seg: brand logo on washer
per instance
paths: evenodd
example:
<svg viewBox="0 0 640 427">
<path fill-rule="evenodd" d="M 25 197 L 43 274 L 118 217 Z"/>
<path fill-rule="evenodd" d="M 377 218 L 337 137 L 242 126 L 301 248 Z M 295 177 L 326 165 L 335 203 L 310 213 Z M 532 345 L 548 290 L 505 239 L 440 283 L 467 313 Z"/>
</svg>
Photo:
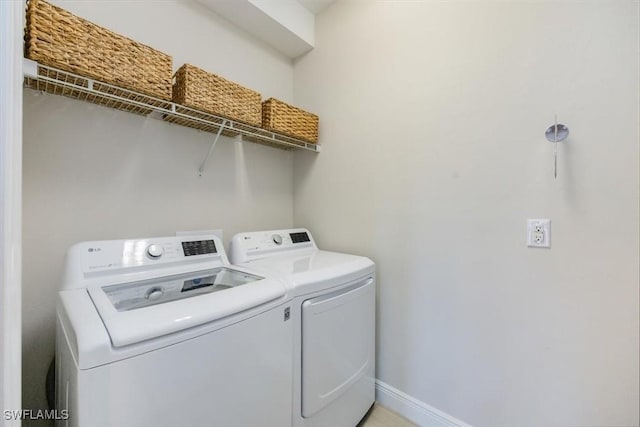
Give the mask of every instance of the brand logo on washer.
<svg viewBox="0 0 640 427">
<path fill-rule="evenodd" d="M 101 250 L 102 249 L 98 247 L 96 248 L 88 248 L 88 252 L 100 252 Z"/>
<path fill-rule="evenodd" d="M 284 309 L 284 321 L 286 321 L 290 319 L 290 308 L 288 307 Z"/>
</svg>

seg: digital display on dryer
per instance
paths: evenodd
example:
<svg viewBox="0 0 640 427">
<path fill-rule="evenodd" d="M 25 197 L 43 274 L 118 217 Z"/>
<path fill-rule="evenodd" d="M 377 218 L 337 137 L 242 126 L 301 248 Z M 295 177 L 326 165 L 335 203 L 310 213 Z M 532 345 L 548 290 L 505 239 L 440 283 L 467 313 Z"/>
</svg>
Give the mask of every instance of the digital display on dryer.
<svg viewBox="0 0 640 427">
<path fill-rule="evenodd" d="M 208 254 L 217 253 L 214 241 L 212 240 L 203 240 L 201 241 L 194 241 L 182 242 L 182 246 L 184 255 L 187 256 L 201 255 Z"/>
<path fill-rule="evenodd" d="M 306 232 L 298 232 L 296 233 L 290 233 L 290 236 L 293 244 L 294 243 L 310 242 L 310 238 Z"/>
</svg>

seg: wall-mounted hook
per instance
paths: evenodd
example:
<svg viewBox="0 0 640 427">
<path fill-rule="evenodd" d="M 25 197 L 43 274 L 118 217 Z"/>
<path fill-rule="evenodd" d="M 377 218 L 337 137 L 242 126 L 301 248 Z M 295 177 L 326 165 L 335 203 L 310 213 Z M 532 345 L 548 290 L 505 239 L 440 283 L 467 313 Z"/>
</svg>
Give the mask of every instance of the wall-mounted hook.
<svg viewBox="0 0 640 427">
<path fill-rule="evenodd" d="M 554 178 L 557 178 L 557 143 L 564 141 L 568 137 L 569 133 L 568 127 L 563 124 L 558 124 L 557 119 L 557 115 L 554 115 L 554 124 L 548 128 L 545 132 L 545 136 L 548 141 L 554 143 Z"/>
</svg>

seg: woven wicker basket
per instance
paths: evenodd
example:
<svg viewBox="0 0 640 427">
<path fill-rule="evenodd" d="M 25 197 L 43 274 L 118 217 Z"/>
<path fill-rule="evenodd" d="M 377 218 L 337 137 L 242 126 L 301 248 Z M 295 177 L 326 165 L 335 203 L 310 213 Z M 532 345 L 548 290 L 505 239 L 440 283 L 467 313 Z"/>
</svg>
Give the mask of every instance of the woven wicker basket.
<svg viewBox="0 0 640 427">
<path fill-rule="evenodd" d="M 171 100 L 172 57 L 168 55 L 80 18 L 61 8 L 52 5 L 42 0 L 29 0 L 26 15 L 25 46 L 25 56 L 42 64 L 88 77 L 124 88 L 167 100 Z"/>
<path fill-rule="evenodd" d="M 318 129 L 319 119 L 317 115 L 310 113 L 281 101 L 274 98 L 270 98 L 262 103 L 262 127 L 269 130 L 313 143 L 317 143 L 318 137 Z"/>
<path fill-rule="evenodd" d="M 233 82 L 189 64 L 185 64 L 174 74 L 175 82 L 173 88 L 173 101 L 182 105 L 241 122 L 260 127 L 261 119 L 261 95 L 257 92 Z"/>
</svg>

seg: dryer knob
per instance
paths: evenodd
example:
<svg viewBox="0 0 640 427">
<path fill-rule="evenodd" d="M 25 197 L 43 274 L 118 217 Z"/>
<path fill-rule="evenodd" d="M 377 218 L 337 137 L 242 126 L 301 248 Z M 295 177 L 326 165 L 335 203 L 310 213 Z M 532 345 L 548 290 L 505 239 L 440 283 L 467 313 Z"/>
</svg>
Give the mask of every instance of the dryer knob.
<svg viewBox="0 0 640 427">
<path fill-rule="evenodd" d="M 283 241 L 282 236 L 278 234 L 273 234 L 272 237 L 273 242 L 277 245 L 281 245 Z"/>
<path fill-rule="evenodd" d="M 160 245 L 156 244 L 152 244 L 147 247 L 147 254 L 152 258 L 158 258 L 162 256 L 164 252 L 164 248 Z"/>
</svg>

